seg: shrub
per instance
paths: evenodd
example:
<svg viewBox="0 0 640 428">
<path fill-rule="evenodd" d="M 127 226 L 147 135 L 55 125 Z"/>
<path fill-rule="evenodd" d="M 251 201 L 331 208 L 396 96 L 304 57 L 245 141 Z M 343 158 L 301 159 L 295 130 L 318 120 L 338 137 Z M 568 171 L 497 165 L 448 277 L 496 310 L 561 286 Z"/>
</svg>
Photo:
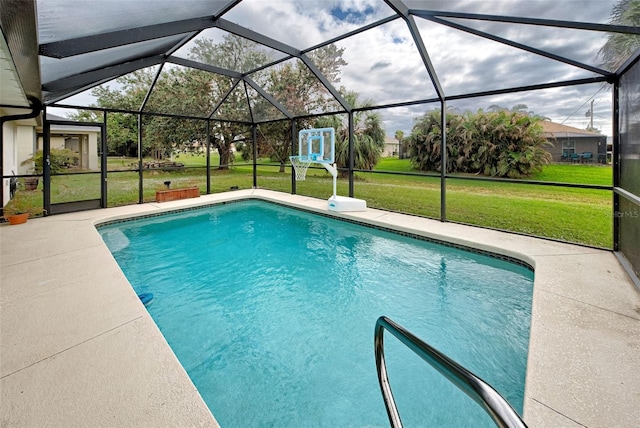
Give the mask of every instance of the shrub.
<svg viewBox="0 0 640 428">
<path fill-rule="evenodd" d="M 21 193 L 16 193 L 16 195 L 4 206 L 3 210 L 3 214 L 5 218 L 14 215 L 27 213 L 31 216 L 36 216 L 41 214 L 45 211 L 41 206 L 37 205 L 34 201 L 25 196 Z"/>
<path fill-rule="evenodd" d="M 527 176 L 538 171 L 551 160 L 551 156 L 543 147 L 548 144 L 538 118 L 519 112 L 498 111 L 486 113 L 480 110 L 476 113 L 469 113 L 462 115 L 446 112 L 447 138 L 447 172 L 479 173 L 489 176 L 517 178 Z M 407 141 L 413 168 L 426 171 L 441 171 L 441 111 L 435 110 L 426 114 L 417 121 Z"/>
<path fill-rule="evenodd" d="M 70 149 L 50 149 L 50 169 L 51 173 L 60 173 L 70 167 L 77 166 L 79 161 L 79 155 Z M 33 162 L 33 170 L 35 174 L 43 174 L 44 156 L 42 150 L 37 150 L 34 156 L 22 162 L 23 165 Z"/>
</svg>

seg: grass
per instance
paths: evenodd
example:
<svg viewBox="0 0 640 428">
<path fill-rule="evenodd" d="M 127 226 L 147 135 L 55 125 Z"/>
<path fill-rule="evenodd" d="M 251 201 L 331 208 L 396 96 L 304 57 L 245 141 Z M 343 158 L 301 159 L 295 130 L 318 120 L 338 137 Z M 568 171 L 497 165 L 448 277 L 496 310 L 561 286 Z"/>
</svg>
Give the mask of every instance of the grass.
<svg viewBox="0 0 640 428">
<path fill-rule="evenodd" d="M 583 184 L 591 184 L 613 186 L 613 174 L 611 165 L 589 164 L 553 164 L 546 167 L 539 173 L 532 175 L 531 179 L 541 181 L 559 182 Z"/>
<path fill-rule="evenodd" d="M 604 185 L 612 186 L 613 182 L 613 174 L 611 165 L 591 164 L 551 164 L 544 167 L 542 171 L 534 174 L 527 178 L 527 180 L 564 183 L 579 184 Z M 411 169 L 410 161 L 408 159 L 384 158 L 376 165 L 375 171 L 410 172 L 417 172 Z M 466 174 L 458 174 L 463 177 Z"/>
<path fill-rule="evenodd" d="M 447 202 L 447 220 L 607 248 L 612 247 L 612 197 L 610 191 L 604 190 L 465 180 L 458 178 L 448 178 L 446 182 Z M 380 171 L 412 172 L 409 161 L 386 157 L 380 161 L 373 172 L 357 172 L 354 184 L 354 196 L 367 200 L 367 206 L 440 219 L 440 177 L 387 175 Z M 164 189 L 164 181 L 171 181 L 171 188 L 198 186 L 202 194 L 206 193 L 206 160 L 204 156 L 183 155 L 173 160 L 186 164 L 185 170 L 167 171 L 144 171 L 143 202 L 155 201 L 155 190 Z M 124 158 L 108 158 L 108 207 L 138 203 L 138 172 L 126 170 L 136 166 L 136 159 Z M 552 164 L 530 178 L 531 180 L 586 184 L 611 185 L 612 166 L 567 164 Z M 99 174 L 73 174 L 52 177 L 52 203 L 100 198 Z M 248 189 L 253 187 L 253 167 L 237 158 L 235 166 L 228 170 L 211 169 L 211 193 L 223 192 L 233 188 Z M 326 199 L 332 194 L 332 179 L 324 168 L 310 168 L 305 181 L 296 182 L 296 193 Z M 292 184 L 290 166 L 285 173 L 279 173 L 279 164 L 258 165 L 258 187 L 290 193 Z M 338 179 L 338 194 L 348 195 L 348 183 L 346 179 Z M 34 191 L 34 202 L 42 201 L 42 191 Z M 218 164 L 218 155 L 211 155 L 211 165 L 215 168 Z M 260 160 L 260 164 L 267 164 L 269 160 Z"/>
</svg>

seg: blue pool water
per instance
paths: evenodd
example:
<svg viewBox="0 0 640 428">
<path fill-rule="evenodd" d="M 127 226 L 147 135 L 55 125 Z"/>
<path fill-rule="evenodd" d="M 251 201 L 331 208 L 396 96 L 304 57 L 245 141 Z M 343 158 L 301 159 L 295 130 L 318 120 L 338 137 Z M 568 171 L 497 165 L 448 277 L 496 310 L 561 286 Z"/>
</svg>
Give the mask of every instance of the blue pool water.
<svg viewBox="0 0 640 428">
<path fill-rule="evenodd" d="M 533 273 L 526 268 L 500 260 L 259 201 L 246 201 L 100 227 L 100 233 L 138 294 L 153 293 L 154 299 L 148 310 L 222 427 L 381 427 L 389 425 L 377 381 L 373 345 L 374 321 L 383 314 L 389 317 L 492 384 L 520 412 L 522 407 L 530 322 Z M 405 426 L 493 426 L 484 411 L 388 334 L 385 341 L 389 378 Z"/>
</svg>

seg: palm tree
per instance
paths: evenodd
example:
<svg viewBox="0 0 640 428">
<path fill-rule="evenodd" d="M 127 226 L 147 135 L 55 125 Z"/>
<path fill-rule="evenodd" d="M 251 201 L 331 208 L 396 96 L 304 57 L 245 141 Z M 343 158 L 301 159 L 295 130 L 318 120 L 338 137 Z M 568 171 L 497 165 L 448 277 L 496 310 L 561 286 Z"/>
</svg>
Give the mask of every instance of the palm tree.
<svg viewBox="0 0 640 428">
<path fill-rule="evenodd" d="M 527 114 L 502 110 L 487 112 L 480 110 L 476 113 L 456 114 L 446 112 L 447 138 L 447 172 L 479 173 L 483 175 L 515 178 L 525 176 L 537 171 L 550 160 L 550 154 L 543 149 L 546 142 L 543 131 L 538 119 Z M 412 166 L 417 169 L 425 171 L 440 171 L 442 154 L 441 134 L 441 110 L 433 110 L 417 120 L 410 135 L 407 139 Z"/>
<path fill-rule="evenodd" d="M 381 158 L 384 147 L 385 132 L 382 126 L 382 117 L 377 113 L 359 111 L 353 114 L 354 138 L 354 168 L 371 170 Z M 332 127 L 336 130 L 335 153 L 335 160 L 338 168 L 349 168 L 349 135 L 348 120 L 345 115 L 320 118 L 315 124 L 316 127 Z M 358 102 L 358 93 L 350 92 L 345 95 L 345 100 L 351 105 L 359 108 L 372 106 L 371 101 Z M 347 173 L 343 171 L 340 175 L 344 177 Z"/>
<path fill-rule="evenodd" d="M 405 141 L 407 145 L 408 154 L 414 168 L 426 171 L 441 171 L 441 160 L 442 148 L 441 139 L 441 111 L 437 109 L 427 113 L 416 121 L 411 134 Z M 446 172 L 467 172 L 466 161 L 472 148 L 468 127 L 465 120 L 466 116 L 456 113 L 452 110 L 447 109 L 445 118 L 447 131 L 446 137 L 447 159 Z"/>
<path fill-rule="evenodd" d="M 598 54 L 603 60 L 604 65 L 610 70 L 615 70 L 621 66 L 630 56 L 640 48 L 640 40 L 636 35 L 632 34 L 614 33 L 609 36 L 607 41 L 599 51 Z M 640 26 L 640 0 L 621 0 L 613 7 L 609 21 L 609 24 L 636 27 Z"/>
</svg>

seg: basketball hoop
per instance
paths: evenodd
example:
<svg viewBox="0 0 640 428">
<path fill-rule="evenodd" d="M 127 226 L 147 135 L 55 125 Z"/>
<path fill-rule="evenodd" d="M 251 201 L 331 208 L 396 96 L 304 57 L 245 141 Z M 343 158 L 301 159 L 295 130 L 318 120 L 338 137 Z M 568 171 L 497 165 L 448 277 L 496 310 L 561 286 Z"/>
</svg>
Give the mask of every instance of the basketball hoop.
<svg viewBox="0 0 640 428">
<path fill-rule="evenodd" d="M 298 156 L 290 156 L 291 163 L 295 171 L 295 175 L 296 181 L 304 181 L 306 177 L 306 173 L 312 161 L 306 157 Z"/>
</svg>

